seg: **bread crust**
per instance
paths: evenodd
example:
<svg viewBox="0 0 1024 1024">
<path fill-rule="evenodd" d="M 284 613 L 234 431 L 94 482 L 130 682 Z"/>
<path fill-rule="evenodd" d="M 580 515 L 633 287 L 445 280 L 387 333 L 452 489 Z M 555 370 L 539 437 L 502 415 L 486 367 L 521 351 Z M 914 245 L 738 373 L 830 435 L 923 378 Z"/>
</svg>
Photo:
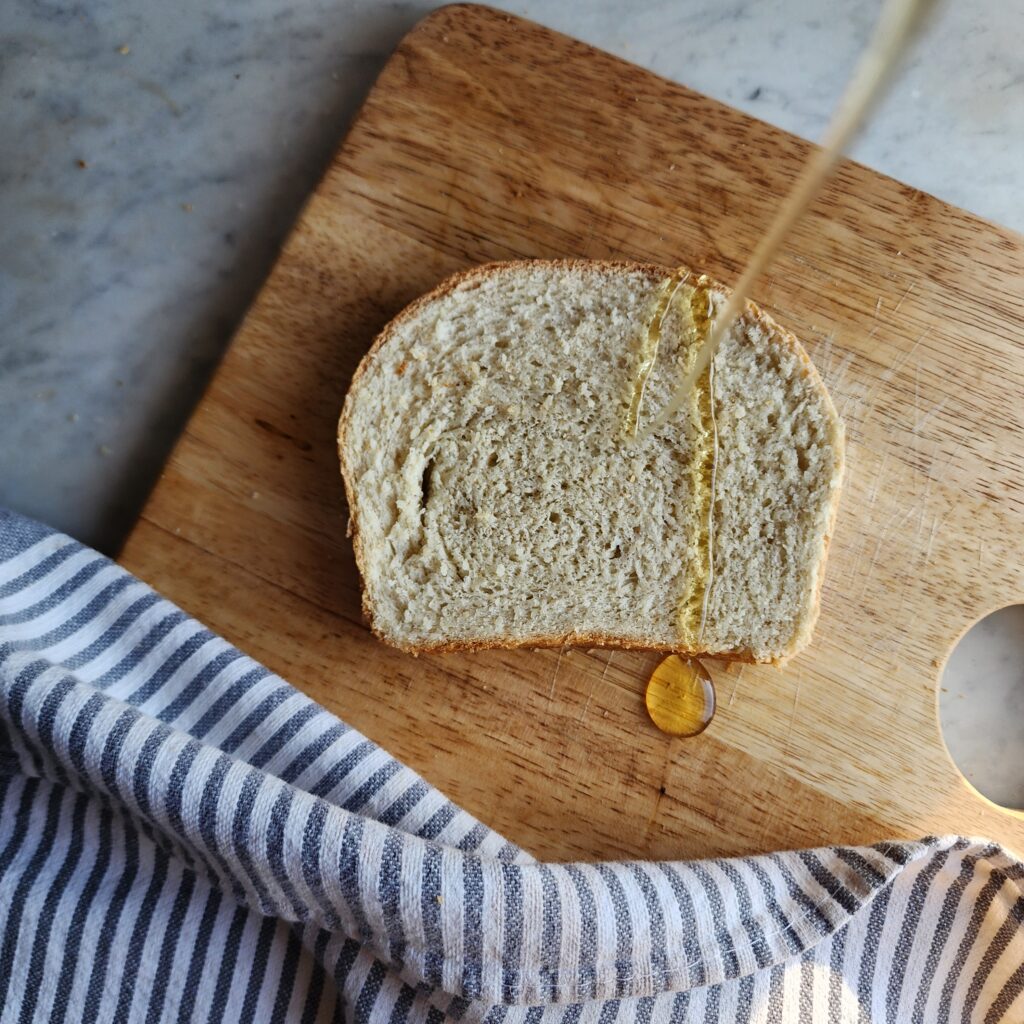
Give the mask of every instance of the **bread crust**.
<svg viewBox="0 0 1024 1024">
<path fill-rule="evenodd" d="M 800 361 L 816 389 L 820 392 L 839 427 L 836 442 L 838 461 L 832 484 L 832 497 L 812 607 L 800 634 L 795 637 L 791 648 L 779 656 L 766 659 L 756 657 L 748 650 L 709 652 L 681 644 L 667 644 L 640 637 L 630 637 L 596 632 L 556 634 L 416 644 L 406 644 L 378 627 L 373 602 L 366 585 L 364 552 L 355 496 L 355 476 L 345 448 L 352 414 L 353 394 L 361 379 L 403 323 L 417 316 L 422 309 L 468 283 L 482 281 L 510 270 L 544 267 L 562 270 L 591 270 L 644 274 L 654 283 L 665 280 L 677 270 L 688 270 L 683 265 L 675 269 L 641 261 L 568 259 L 525 259 L 487 262 L 452 275 L 402 309 L 379 333 L 353 374 L 339 419 L 337 439 L 340 464 L 349 510 L 348 534 L 351 538 L 360 579 L 362 611 L 373 633 L 383 642 L 413 655 L 494 649 L 600 647 L 706 657 L 733 662 L 783 664 L 808 645 L 820 612 L 825 567 L 837 516 L 845 459 L 845 442 L 843 426 L 822 379 L 800 341 L 752 301 L 746 299 L 742 315 L 751 316 L 767 329 L 773 341 L 786 345 Z M 697 276 L 697 283 L 729 296 L 732 290 L 705 275 Z"/>
</svg>

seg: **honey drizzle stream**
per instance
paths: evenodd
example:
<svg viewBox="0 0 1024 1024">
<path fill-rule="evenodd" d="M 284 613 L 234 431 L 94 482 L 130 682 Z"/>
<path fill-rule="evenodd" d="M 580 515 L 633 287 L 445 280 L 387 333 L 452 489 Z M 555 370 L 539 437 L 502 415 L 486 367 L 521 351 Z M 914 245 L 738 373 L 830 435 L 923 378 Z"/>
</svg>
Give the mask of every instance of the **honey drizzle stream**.
<svg viewBox="0 0 1024 1024">
<path fill-rule="evenodd" d="M 714 580 L 715 496 L 719 442 L 715 415 L 714 364 L 711 360 L 690 391 L 688 408 L 693 434 L 693 456 L 690 462 L 690 486 L 695 526 L 687 554 L 684 588 L 677 615 L 677 632 L 684 646 L 692 650 L 702 648 Z M 676 737 L 694 737 L 704 730 L 714 716 L 716 705 L 714 683 L 705 666 L 695 658 L 672 654 L 662 660 L 651 673 L 644 699 L 651 720 L 663 732 Z M 702 279 L 689 289 L 685 345 L 684 372 L 691 372 L 710 330 L 711 300 L 706 282 Z M 655 326 L 658 340 L 672 299 L 684 279 L 677 273 L 668 280 L 646 333 L 649 340 Z M 641 363 L 646 379 L 654 366 L 657 345 L 643 351 Z M 630 409 L 634 426 L 639 423 L 639 397 L 642 402 L 643 387 L 634 385 L 634 404 Z"/>
<path fill-rule="evenodd" d="M 715 486 L 718 456 L 718 437 L 714 405 L 714 366 L 710 364 L 692 389 L 690 414 L 694 427 L 696 454 L 691 463 L 691 490 L 697 528 L 687 572 L 686 587 L 680 607 L 678 629 L 681 638 L 691 647 L 700 647 L 703 641 L 714 578 L 714 526 Z M 692 338 L 687 357 L 687 370 L 693 364 L 710 327 L 710 299 L 706 287 L 697 287 L 691 292 L 689 313 L 692 326 Z"/>
<path fill-rule="evenodd" d="M 691 492 L 698 526 L 690 547 L 684 592 L 679 607 L 677 627 L 680 636 L 689 647 L 700 647 L 705 631 L 714 576 L 714 519 L 715 485 L 718 456 L 718 437 L 714 406 L 714 366 L 711 362 L 690 393 L 690 416 L 693 423 L 696 455 L 691 462 Z M 625 428 L 627 437 L 636 437 L 639 428 L 647 383 L 656 363 L 665 322 L 677 294 L 689 277 L 689 272 L 679 269 L 663 282 L 657 302 L 642 334 L 639 361 L 633 382 Z M 688 334 L 684 373 L 690 372 L 710 329 L 710 299 L 706 285 L 701 280 L 689 290 L 686 329 Z"/>
<path fill-rule="evenodd" d="M 705 448 L 703 454 L 706 466 L 707 502 L 705 523 L 706 528 L 707 573 L 705 577 L 697 637 L 697 645 L 702 647 L 714 580 L 714 530 L 716 481 L 718 457 L 718 434 L 715 413 L 714 374 L 714 364 L 712 360 L 708 365 L 706 390 L 702 389 L 707 397 L 707 420 L 709 428 L 710 442 Z"/>
<path fill-rule="evenodd" d="M 629 408 L 626 417 L 625 430 L 628 437 L 636 437 L 639 427 L 641 413 L 647 382 L 656 362 L 660 343 L 663 324 L 677 292 L 689 276 L 689 271 L 676 270 L 664 283 L 656 306 L 646 326 L 641 342 L 639 363 L 633 385 Z"/>
</svg>

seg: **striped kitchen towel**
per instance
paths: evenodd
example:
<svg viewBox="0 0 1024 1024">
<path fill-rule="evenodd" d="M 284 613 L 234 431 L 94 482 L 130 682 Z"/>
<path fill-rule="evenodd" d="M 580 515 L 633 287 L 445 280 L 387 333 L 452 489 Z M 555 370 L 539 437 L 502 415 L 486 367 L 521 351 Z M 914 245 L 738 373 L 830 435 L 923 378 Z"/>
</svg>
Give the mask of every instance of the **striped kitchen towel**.
<svg viewBox="0 0 1024 1024">
<path fill-rule="evenodd" d="M 1024 865 L 994 844 L 952 837 L 686 863 L 540 864 L 447 800 L 405 766 L 106 559 L 68 538 L 15 515 L 0 513 L 0 1022 L 203 1021 L 507 1022 L 904 1022 L 1024 1022 Z"/>
</svg>

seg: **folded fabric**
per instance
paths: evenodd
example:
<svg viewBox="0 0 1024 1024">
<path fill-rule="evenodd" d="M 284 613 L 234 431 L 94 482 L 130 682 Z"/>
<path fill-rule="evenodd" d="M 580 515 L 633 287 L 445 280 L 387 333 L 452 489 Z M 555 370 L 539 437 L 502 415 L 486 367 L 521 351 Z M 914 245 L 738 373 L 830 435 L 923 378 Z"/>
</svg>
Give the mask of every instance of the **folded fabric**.
<svg viewBox="0 0 1024 1024">
<path fill-rule="evenodd" d="M 993 843 L 951 837 L 695 862 L 540 864 L 460 809 L 386 752 L 202 626 L 112 562 L 58 533 L 9 513 L 0 513 L 0 1022 L 217 1021 L 500 1022 L 897 1022 L 1024 1021 L 1024 866 Z"/>
</svg>

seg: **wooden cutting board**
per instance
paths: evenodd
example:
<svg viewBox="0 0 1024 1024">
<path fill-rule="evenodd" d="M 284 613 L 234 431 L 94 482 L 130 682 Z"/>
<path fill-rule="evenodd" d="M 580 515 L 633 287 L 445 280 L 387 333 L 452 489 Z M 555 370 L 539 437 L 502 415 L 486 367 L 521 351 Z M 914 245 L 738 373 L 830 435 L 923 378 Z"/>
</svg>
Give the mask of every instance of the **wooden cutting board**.
<svg viewBox="0 0 1024 1024">
<path fill-rule="evenodd" d="M 504 834 L 544 858 L 685 857 L 949 832 L 983 834 L 1024 851 L 1024 814 L 998 809 L 967 786 L 944 749 L 936 712 L 941 668 L 956 639 L 979 617 L 1024 595 L 1024 239 L 853 163 L 846 163 L 753 297 L 804 340 L 847 422 L 849 468 L 814 645 L 783 670 L 709 662 L 721 706 L 709 729 L 695 740 L 670 739 L 654 729 L 644 712 L 642 692 L 657 655 L 603 651 L 494 652 L 413 658 L 382 646 L 363 625 L 335 450 L 335 423 L 351 374 L 376 333 L 401 307 L 447 275 L 479 261 L 517 257 L 634 258 L 695 267 L 732 282 L 811 148 L 807 143 L 576 41 L 487 8 L 459 5 L 434 12 L 401 41 L 301 218 L 180 442 L 123 553 L 122 564 L 397 755 Z"/>
</svg>

